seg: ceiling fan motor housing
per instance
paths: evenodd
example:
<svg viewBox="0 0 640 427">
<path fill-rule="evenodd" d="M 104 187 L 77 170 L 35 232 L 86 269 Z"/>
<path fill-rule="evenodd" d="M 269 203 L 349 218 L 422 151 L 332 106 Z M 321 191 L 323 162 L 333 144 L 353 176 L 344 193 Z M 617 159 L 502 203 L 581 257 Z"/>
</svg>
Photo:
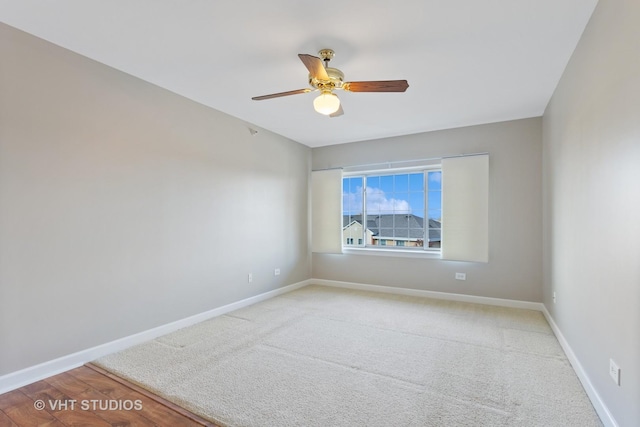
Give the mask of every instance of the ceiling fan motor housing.
<svg viewBox="0 0 640 427">
<path fill-rule="evenodd" d="M 334 68 L 329 67 L 325 69 L 329 79 L 327 80 L 322 80 L 315 77 L 309 74 L 309 82 L 310 86 L 316 89 L 322 90 L 326 90 L 341 89 L 344 79 L 344 74 L 341 70 Z"/>
</svg>

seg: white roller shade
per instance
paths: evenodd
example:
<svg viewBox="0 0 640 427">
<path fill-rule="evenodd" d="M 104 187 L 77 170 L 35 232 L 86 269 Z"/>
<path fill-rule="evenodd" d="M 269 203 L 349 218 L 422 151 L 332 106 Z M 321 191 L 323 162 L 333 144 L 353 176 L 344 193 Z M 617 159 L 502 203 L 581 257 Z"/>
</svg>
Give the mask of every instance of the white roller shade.
<svg viewBox="0 0 640 427">
<path fill-rule="evenodd" d="M 489 155 L 475 155 L 462 157 L 446 158 L 442 160 L 442 258 L 449 260 L 484 262 L 488 262 L 488 233 L 489 187 Z"/>
<path fill-rule="evenodd" d="M 312 172 L 312 252 L 321 253 L 342 253 L 342 169 L 331 169 L 333 170 L 316 171 Z"/>
</svg>

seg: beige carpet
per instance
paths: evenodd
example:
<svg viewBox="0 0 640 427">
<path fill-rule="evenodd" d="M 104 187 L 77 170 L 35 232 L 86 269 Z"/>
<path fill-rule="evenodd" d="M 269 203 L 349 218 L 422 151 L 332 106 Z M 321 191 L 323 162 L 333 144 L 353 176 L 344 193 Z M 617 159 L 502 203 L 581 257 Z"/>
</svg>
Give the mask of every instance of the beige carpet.
<svg viewBox="0 0 640 427">
<path fill-rule="evenodd" d="M 598 426 L 602 425 L 552 331 L 541 313 L 534 311 L 314 286 L 301 289 L 193 326 L 98 360 L 98 365 L 221 425 L 234 426 L 544 426 Z"/>
</svg>

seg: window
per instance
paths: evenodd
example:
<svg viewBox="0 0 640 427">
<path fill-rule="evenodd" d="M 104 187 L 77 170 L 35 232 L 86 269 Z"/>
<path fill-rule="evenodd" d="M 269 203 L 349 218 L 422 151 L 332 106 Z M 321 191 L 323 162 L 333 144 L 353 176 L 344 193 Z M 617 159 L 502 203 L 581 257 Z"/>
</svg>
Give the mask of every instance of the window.
<svg viewBox="0 0 640 427">
<path fill-rule="evenodd" d="M 363 173 L 345 176 L 343 180 L 343 219 L 342 228 L 344 247 L 384 247 L 418 250 L 439 250 L 440 246 L 442 204 L 441 171 L 437 169 L 413 170 L 408 172 L 394 173 Z"/>
<path fill-rule="evenodd" d="M 361 166 L 350 166 L 346 173 L 342 168 L 317 170 L 311 172 L 311 249 L 313 253 L 343 254 L 343 249 L 357 246 L 365 248 L 385 245 L 387 253 L 404 237 L 404 249 L 397 252 L 398 256 L 407 256 L 407 251 L 417 253 L 430 250 L 437 253 L 441 259 L 471 262 L 489 262 L 489 202 L 490 168 L 488 153 L 473 153 L 437 159 L 439 164 L 419 165 L 417 160 L 402 163 L 413 163 L 416 167 L 386 170 L 382 173 L 363 170 Z M 419 199 L 420 189 L 413 186 L 419 185 L 421 174 L 423 179 L 424 206 L 413 207 L 412 199 Z M 422 211 L 422 226 L 413 227 L 413 219 L 419 218 L 418 211 Z M 385 183 L 394 183 L 387 195 L 381 184 Z M 377 213 L 370 212 L 376 200 L 386 202 L 378 205 Z M 367 183 L 368 179 L 374 183 L 376 179 L 381 187 L 373 187 Z M 417 238 L 410 234 L 416 231 L 422 231 L 422 238 Z M 402 175 L 407 175 L 408 189 L 403 189 L 405 179 Z M 407 203 L 409 210 L 402 211 L 402 202 Z M 384 165 L 391 168 L 391 162 Z M 383 231 L 391 235 L 381 235 Z"/>
</svg>

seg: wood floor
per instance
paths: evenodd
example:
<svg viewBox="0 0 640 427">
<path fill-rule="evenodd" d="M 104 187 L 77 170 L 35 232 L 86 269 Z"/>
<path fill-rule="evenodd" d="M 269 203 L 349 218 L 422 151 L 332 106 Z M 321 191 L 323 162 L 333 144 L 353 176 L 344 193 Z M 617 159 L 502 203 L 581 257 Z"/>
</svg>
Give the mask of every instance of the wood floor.
<svg viewBox="0 0 640 427">
<path fill-rule="evenodd" d="M 119 426 L 217 426 L 137 386 L 115 376 L 94 365 L 88 364 L 83 366 L 0 395 L 0 427 L 9 426 Z"/>
</svg>

